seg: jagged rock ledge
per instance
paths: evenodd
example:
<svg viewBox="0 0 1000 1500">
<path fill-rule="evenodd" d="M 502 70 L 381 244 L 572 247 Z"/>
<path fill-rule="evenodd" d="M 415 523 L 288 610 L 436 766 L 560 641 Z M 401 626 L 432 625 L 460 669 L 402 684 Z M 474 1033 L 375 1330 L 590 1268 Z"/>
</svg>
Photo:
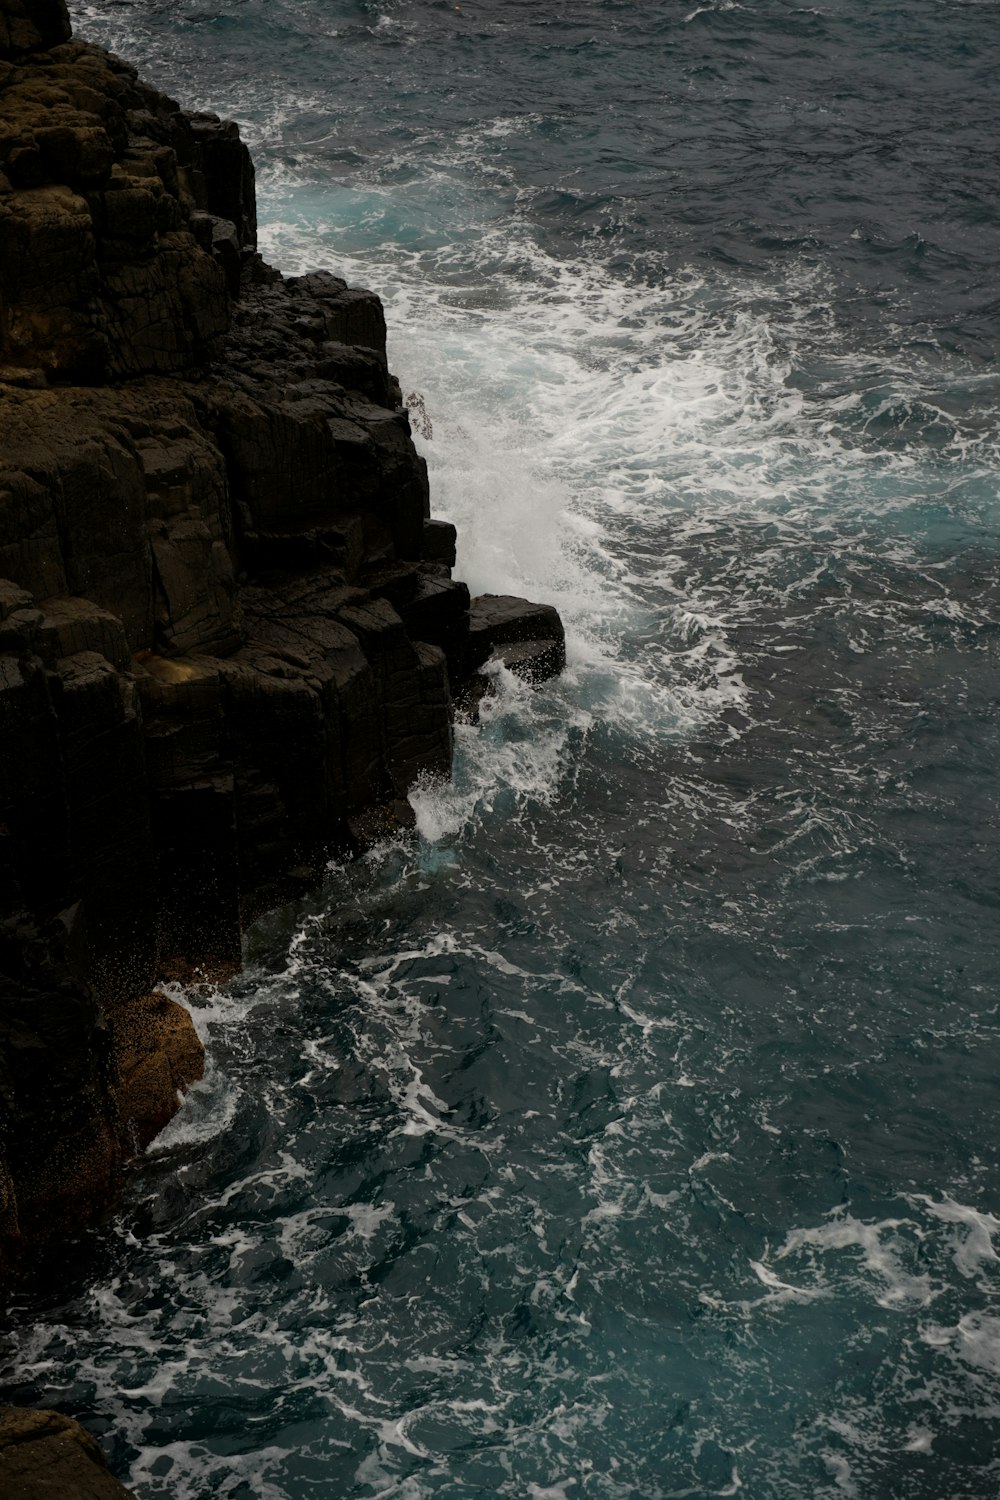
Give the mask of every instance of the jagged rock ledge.
<svg viewBox="0 0 1000 1500">
<path fill-rule="evenodd" d="M 495 653 L 525 676 L 549 677 L 564 665 L 563 629 L 554 609 L 513 599 L 474 599 L 453 575 L 455 529 L 430 518 L 427 480 L 387 358 L 380 301 L 326 273 L 284 280 L 256 254 L 253 166 L 234 124 L 185 112 L 104 50 L 72 39 L 63 0 L 0 0 L 0 1277 L 41 1237 L 66 1237 L 115 1200 L 124 1161 L 161 1129 L 202 1064 L 188 1013 L 152 987 L 165 973 L 237 966 L 246 921 L 314 881 L 331 849 L 357 848 L 410 817 L 406 791 L 420 773 L 449 773 L 455 698 L 474 704 L 484 686 L 478 670 Z"/>
</svg>

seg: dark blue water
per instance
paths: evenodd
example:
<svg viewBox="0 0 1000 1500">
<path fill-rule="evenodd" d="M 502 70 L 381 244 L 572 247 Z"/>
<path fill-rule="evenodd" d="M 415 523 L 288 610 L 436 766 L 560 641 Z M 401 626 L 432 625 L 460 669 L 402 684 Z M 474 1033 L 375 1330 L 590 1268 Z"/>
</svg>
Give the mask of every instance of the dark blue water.
<svg viewBox="0 0 1000 1500">
<path fill-rule="evenodd" d="M 53 1294 L 25 1297 L 7 1359 L 10 1394 L 77 1413 L 106 1438 L 118 1469 L 148 1499 L 711 1497 L 957 1500 L 1000 1491 L 1000 994 L 998 990 L 998 203 L 996 181 L 1000 7 L 991 0 L 824 0 L 815 6 L 618 0 L 333 0 L 109 1 L 76 7 L 78 23 L 184 100 L 240 117 L 257 156 L 265 252 L 289 271 L 322 264 L 378 289 L 388 303 L 394 367 L 426 403 L 434 507 L 460 524 L 460 570 L 473 586 L 555 600 L 570 626 L 568 673 L 537 694 L 505 680 L 480 732 L 461 728 L 454 783 L 414 791 L 421 838 L 329 872 L 323 892 L 251 934 L 246 972 L 228 991 L 195 996 L 211 1070 L 134 1178 L 125 1210 Z"/>
</svg>

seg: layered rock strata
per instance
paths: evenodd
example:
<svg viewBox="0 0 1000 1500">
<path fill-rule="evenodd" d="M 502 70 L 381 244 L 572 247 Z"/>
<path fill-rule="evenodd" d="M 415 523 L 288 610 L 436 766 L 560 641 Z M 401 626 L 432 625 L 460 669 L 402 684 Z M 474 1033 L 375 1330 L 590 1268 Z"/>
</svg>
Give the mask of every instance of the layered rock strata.
<svg viewBox="0 0 1000 1500">
<path fill-rule="evenodd" d="M 45 1235 L 62 1235 L 114 1199 L 123 1159 L 153 1138 L 202 1064 L 187 1012 L 151 989 L 165 971 L 235 967 L 246 921 L 314 880 L 331 851 L 357 847 L 410 817 L 405 793 L 419 775 L 447 776 L 451 764 L 453 703 L 496 651 L 511 669 L 541 679 L 564 665 L 563 629 L 554 610 L 514 599 L 478 599 L 453 577 L 455 528 L 430 518 L 427 479 L 387 357 L 380 301 L 326 273 L 285 280 L 257 256 L 253 166 L 234 124 L 183 112 L 116 57 L 72 38 L 62 0 L 0 0 L 0 1271 L 17 1261 L 19 1246 Z"/>
</svg>

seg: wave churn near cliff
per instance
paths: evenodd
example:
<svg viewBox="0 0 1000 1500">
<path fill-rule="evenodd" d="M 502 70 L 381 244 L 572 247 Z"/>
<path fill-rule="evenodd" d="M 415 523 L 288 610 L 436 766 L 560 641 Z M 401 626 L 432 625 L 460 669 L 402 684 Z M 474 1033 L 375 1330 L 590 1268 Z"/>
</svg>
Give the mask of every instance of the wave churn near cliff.
<svg viewBox="0 0 1000 1500">
<path fill-rule="evenodd" d="M 479 670 L 493 656 L 529 680 L 556 674 L 565 662 L 562 625 L 554 608 L 482 595 L 453 578 L 455 528 L 430 518 L 426 466 L 414 448 L 398 384 L 386 366 L 384 316 L 378 298 L 325 273 L 284 279 L 257 255 L 253 165 L 234 123 L 183 111 L 114 55 L 72 38 L 64 4 L 0 0 L 0 958 L 0 1270 L 15 1265 L 27 1242 L 63 1236 L 114 1199 L 123 1161 L 155 1135 L 202 1064 L 200 1045 L 185 1011 L 151 988 L 158 976 L 237 966 L 246 921 L 317 880 L 331 849 L 357 849 L 414 818 L 405 795 L 416 779 L 450 772 L 455 698 L 473 707 L 489 683 Z"/>
</svg>

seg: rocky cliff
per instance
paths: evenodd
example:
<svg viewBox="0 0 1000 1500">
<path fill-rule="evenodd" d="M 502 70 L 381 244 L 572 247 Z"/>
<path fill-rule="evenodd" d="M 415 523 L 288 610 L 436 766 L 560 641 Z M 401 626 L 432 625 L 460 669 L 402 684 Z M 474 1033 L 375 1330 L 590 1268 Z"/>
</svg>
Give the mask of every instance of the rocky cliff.
<svg viewBox="0 0 1000 1500">
<path fill-rule="evenodd" d="M 183 111 L 118 59 L 71 36 L 63 0 L 0 0 L 0 1272 L 39 1236 L 64 1235 L 113 1200 L 123 1161 L 154 1136 L 200 1068 L 200 1049 L 185 1012 L 152 988 L 165 971 L 237 964 L 245 922 L 315 879 L 331 851 L 359 846 L 409 818 L 406 790 L 420 773 L 449 773 L 454 700 L 493 653 L 526 676 L 549 676 L 563 665 L 562 628 L 554 609 L 470 593 L 453 575 L 455 530 L 429 517 L 427 476 L 386 358 L 383 311 L 376 297 L 325 274 L 285 280 L 257 256 L 253 165 L 233 123 Z"/>
</svg>

